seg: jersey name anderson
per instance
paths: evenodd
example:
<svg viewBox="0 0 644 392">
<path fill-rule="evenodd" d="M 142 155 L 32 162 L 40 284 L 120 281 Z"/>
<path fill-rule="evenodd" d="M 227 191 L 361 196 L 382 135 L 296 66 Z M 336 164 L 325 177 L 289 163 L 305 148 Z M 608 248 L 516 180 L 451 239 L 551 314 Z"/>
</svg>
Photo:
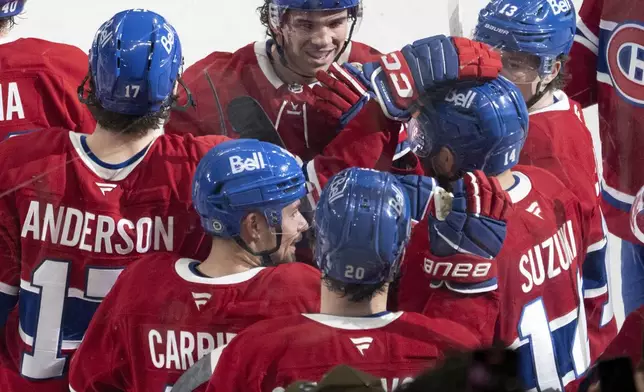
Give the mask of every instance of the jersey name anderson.
<svg viewBox="0 0 644 392">
<path fill-rule="evenodd" d="M 135 221 L 124 218 L 116 219 L 112 217 L 79 210 L 71 207 L 61 206 L 56 207 L 48 202 L 42 209 L 41 202 L 32 200 L 22 226 L 21 237 L 79 249 L 89 252 L 126 255 L 134 252 L 145 253 L 151 250 L 174 251 L 173 239 L 174 217 L 141 217 Z"/>
</svg>

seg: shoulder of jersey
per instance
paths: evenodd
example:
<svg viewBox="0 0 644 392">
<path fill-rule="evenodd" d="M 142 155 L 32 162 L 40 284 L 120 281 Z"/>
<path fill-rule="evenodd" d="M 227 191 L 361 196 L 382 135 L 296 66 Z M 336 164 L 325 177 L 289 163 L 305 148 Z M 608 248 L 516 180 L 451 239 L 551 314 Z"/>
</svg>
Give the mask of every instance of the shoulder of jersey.
<svg viewBox="0 0 644 392">
<path fill-rule="evenodd" d="M 440 342 L 453 348 L 461 348 L 466 347 L 473 348 L 478 346 L 481 342 L 467 328 L 457 323 L 444 318 L 430 318 L 424 315 L 413 312 L 405 312 L 396 322 L 402 323 L 403 329 L 406 333 L 413 331 L 419 332 L 416 336 L 420 341 Z M 406 327 L 405 324 L 411 324 L 413 327 Z M 409 335 L 410 339 L 413 336 Z M 418 328 L 420 326 L 425 328 Z"/>
<path fill-rule="evenodd" d="M 302 283 L 319 282 L 321 278 L 321 274 L 319 270 L 312 266 L 301 262 L 292 262 L 290 263 L 285 263 L 269 269 L 270 273 L 271 279 L 282 279 L 293 282 L 293 284 Z"/>
<path fill-rule="evenodd" d="M 61 43 L 53 42 L 35 38 L 24 38 L 0 45 L 0 62 L 3 67 L 3 71 L 7 67 L 11 68 L 22 67 L 35 67 L 44 66 L 47 68 L 52 65 L 52 61 L 59 62 L 81 66 L 86 69 L 88 65 L 88 55 L 77 47 Z"/>
<path fill-rule="evenodd" d="M 376 49 L 366 44 L 356 41 L 352 41 L 351 46 L 351 52 L 349 55 L 349 62 L 354 62 L 363 63 L 375 61 L 378 61 L 382 55 L 382 53 Z"/>
<path fill-rule="evenodd" d="M 254 58 L 253 44 L 249 44 L 239 49 L 233 53 L 227 52 L 216 51 L 199 60 L 187 68 L 186 69 L 182 77 L 189 84 L 194 82 L 199 76 L 199 74 L 210 71 L 209 74 L 212 77 L 217 76 L 218 72 L 212 72 L 213 69 L 219 71 L 223 69 L 232 68 L 235 62 L 239 62 L 243 63 Z M 206 81 L 203 77 L 198 79 L 202 80 Z"/>
<path fill-rule="evenodd" d="M 210 149 L 221 143 L 231 139 L 220 135 L 194 136 L 190 134 L 181 135 L 171 134 L 165 134 L 158 138 L 156 145 L 154 149 L 158 151 L 165 157 L 184 157 L 198 162 Z"/>
<path fill-rule="evenodd" d="M 535 166 L 525 165 L 517 165 L 511 170 L 514 171 L 519 172 L 527 176 L 530 180 L 532 188 L 530 194 L 535 192 L 550 195 L 557 195 L 561 193 L 566 193 L 570 192 L 566 186 L 553 174 L 546 170 Z"/>
<path fill-rule="evenodd" d="M 64 156 L 70 151 L 71 145 L 69 138 L 69 131 L 61 128 L 51 128 L 32 132 L 12 137 L 4 141 L 0 142 L 0 162 L 2 162 L 3 169 L 19 168 L 31 162 L 38 161 L 42 163 L 43 169 L 47 167 L 47 162 L 60 156 Z"/>
</svg>

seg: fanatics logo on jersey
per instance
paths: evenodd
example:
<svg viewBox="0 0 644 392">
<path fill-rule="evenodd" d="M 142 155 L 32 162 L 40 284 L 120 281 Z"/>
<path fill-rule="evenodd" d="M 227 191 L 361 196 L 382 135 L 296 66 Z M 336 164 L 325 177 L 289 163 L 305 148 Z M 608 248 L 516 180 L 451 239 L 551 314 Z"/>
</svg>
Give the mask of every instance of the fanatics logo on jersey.
<svg viewBox="0 0 644 392">
<path fill-rule="evenodd" d="M 538 202 L 535 201 L 525 210 L 530 213 L 543 220 L 543 218 L 541 215 L 541 210 L 539 206 Z"/>
<path fill-rule="evenodd" d="M 102 183 L 95 182 L 97 183 L 95 183 L 99 188 L 99 189 L 103 195 L 105 195 L 115 189 L 117 186 L 116 184 Z"/>
<path fill-rule="evenodd" d="M 618 93 L 623 99 L 632 104 L 639 106 L 644 106 L 644 24 L 633 22 L 626 22 L 616 27 L 611 36 L 607 44 L 606 54 L 609 72 L 615 88 Z"/>
<path fill-rule="evenodd" d="M 351 341 L 356 347 L 359 351 L 362 356 L 364 356 L 364 351 L 366 351 L 370 346 L 373 341 L 373 338 L 369 337 L 362 337 L 360 338 L 350 338 Z"/>
<path fill-rule="evenodd" d="M 210 293 L 194 293 L 193 291 L 192 295 L 198 310 L 207 303 L 212 296 Z"/>
</svg>

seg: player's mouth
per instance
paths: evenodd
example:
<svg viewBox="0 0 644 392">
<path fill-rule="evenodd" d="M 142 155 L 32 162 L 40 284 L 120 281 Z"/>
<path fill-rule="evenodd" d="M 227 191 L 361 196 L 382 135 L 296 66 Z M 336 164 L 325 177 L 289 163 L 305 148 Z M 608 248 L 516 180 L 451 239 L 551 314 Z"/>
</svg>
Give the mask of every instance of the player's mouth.
<svg viewBox="0 0 644 392">
<path fill-rule="evenodd" d="M 310 62 L 320 66 L 323 66 L 328 64 L 333 60 L 333 56 L 336 50 L 328 50 L 324 51 L 305 51 L 310 60 Z"/>
</svg>

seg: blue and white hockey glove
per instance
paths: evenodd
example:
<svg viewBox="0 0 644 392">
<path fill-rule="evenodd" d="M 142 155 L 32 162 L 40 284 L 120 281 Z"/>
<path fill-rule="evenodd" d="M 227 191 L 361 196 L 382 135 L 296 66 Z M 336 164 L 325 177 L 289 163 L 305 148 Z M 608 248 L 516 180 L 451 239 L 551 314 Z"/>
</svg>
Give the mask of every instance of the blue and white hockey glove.
<svg viewBox="0 0 644 392">
<path fill-rule="evenodd" d="M 433 281 L 445 281 L 450 289 L 468 293 L 487 291 L 496 288 L 497 266 L 493 259 L 499 254 L 506 236 L 506 220 L 512 205 L 509 195 L 505 192 L 495 178 L 489 178 L 481 171 L 467 172 L 463 178 L 452 183 L 452 192 L 448 193 L 440 187 L 435 190 L 429 203 L 428 212 L 430 255 L 425 261 L 424 269 Z"/>
<path fill-rule="evenodd" d="M 501 56 L 489 46 L 466 38 L 439 35 L 418 40 L 398 51 L 382 56 L 379 62 L 365 64 L 363 70 L 365 78 L 369 79 L 374 88 L 374 92 L 385 115 L 391 119 L 404 122 L 409 120 L 411 107 L 421 94 L 442 85 L 459 80 L 489 80 L 497 77 L 502 68 Z"/>
</svg>

